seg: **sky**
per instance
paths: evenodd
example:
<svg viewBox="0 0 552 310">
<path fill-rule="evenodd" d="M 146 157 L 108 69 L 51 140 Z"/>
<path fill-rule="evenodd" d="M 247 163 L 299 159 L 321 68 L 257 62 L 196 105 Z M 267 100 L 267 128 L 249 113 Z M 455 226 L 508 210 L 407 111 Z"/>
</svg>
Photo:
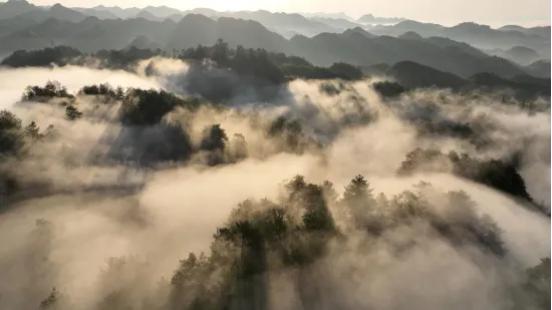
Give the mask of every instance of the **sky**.
<svg viewBox="0 0 552 310">
<path fill-rule="evenodd" d="M 377 16 L 389 17 L 393 16 L 404 17 L 421 21 L 450 25 L 466 21 L 470 21 L 497 26 L 508 24 L 516 24 L 529 26 L 550 24 L 550 0 L 392 0 L 267 0 L 128 0 L 30 0 L 36 5 L 51 5 L 59 2 L 66 6 L 74 6 L 87 7 L 99 5 L 129 7 L 133 6 L 142 7 L 149 5 L 165 5 L 181 9 L 188 9 L 200 7 L 206 7 L 218 10 L 253 10 L 262 9 L 281 12 L 323 12 L 330 13 L 343 12 L 353 17 L 371 13 Z"/>
</svg>

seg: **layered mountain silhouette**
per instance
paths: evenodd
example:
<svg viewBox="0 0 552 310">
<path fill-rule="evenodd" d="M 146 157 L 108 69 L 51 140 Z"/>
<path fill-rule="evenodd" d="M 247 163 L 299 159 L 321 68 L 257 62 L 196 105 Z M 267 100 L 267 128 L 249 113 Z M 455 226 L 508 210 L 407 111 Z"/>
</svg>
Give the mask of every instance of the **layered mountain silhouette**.
<svg viewBox="0 0 552 310">
<path fill-rule="evenodd" d="M 372 14 L 362 15 L 357 21 L 360 23 L 365 24 L 395 24 L 401 22 L 405 20 L 404 18 L 392 17 L 377 17 Z"/>
<path fill-rule="evenodd" d="M 76 10 L 71 9 L 58 4 L 56 4 L 50 7 L 44 7 L 36 6 L 24 0 L 9 0 L 9 1 L 0 5 L 0 20 L 13 18 L 14 19 L 23 19 L 36 22 L 40 22 L 52 18 L 68 21 L 77 22 L 84 20 L 88 15 L 82 13 Z"/>
<path fill-rule="evenodd" d="M 512 76 L 524 73 L 522 68 L 502 58 L 490 56 L 466 44 L 443 38 L 432 38 L 426 39 L 415 37 L 399 38 L 388 36 L 374 36 L 357 28 L 355 31 L 347 31 L 341 34 L 324 33 L 311 38 L 297 36 L 291 39 L 289 53 L 304 57 L 317 64 L 324 64 L 334 61 L 342 61 L 361 66 L 366 66 L 383 63 L 392 64 L 403 61 L 412 61 L 429 66 L 461 76 L 467 77 L 479 72 L 491 72 L 503 76 Z"/>
<path fill-rule="evenodd" d="M 414 31 L 423 37 L 430 37 L 434 36 L 445 37 L 458 41 L 467 43 L 473 46 L 483 49 L 493 49 L 498 48 L 504 50 L 508 50 L 517 46 L 523 46 L 534 50 L 539 53 L 541 58 L 548 58 L 550 54 L 550 26 L 542 27 L 526 28 L 519 26 L 506 26 L 498 29 L 494 29 L 486 25 L 482 25 L 470 22 L 462 23 L 452 27 L 446 27 L 441 25 L 430 23 L 423 23 L 410 20 L 406 20 L 393 25 L 378 25 L 368 29 L 371 33 L 382 35 L 400 36 L 400 35 L 410 31 Z"/>
<path fill-rule="evenodd" d="M 0 19 L 4 19 L 9 18 L 38 9 L 38 7 L 33 5 L 26 1 L 22 0 L 10 0 L 4 3 L 0 3 Z"/>
<path fill-rule="evenodd" d="M 433 68 L 409 61 L 405 61 L 398 63 L 387 69 L 386 74 L 392 77 L 403 86 L 407 88 L 427 88 L 432 87 L 443 88 L 447 88 L 458 91 L 471 91 L 479 89 L 484 89 L 494 91 L 507 90 L 512 93 L 519 99 L 533 99 L 538 96 L 547 97 L 550 95 L 550 78 L 538 78 L 523 74 L 517 75 L 507 79 L 491 73 L 481 72 L 467 78 L 463 78 L 450 73 L 437 70 Z"/>
<path fill-rule="evenodd" d="M 232 46 L 240 45 L 252 48 L 261 48 L 274 52 L 281 52 L 306 58 L 316 65 L 327 66 L 337 62 L 345 62 L 360 66 L 367 66 L 382 63 L 394 64 L 403 61 L 412 61 L 465 77 L 481 72 L 488 72 L 507 77 L 526 73 L 523 68 L 499 57 L 490 56 L 467 44 L 458 42 L 445 38 L 424 38 L 413 34 L 401 37 L 383 36 L 376 36 L 359 27 L 340 33 L 324 33 L 311 37 L 299 35 L 289 39 L 271 31 L 256 21 L 222 17 L 215 20 L 199 14 L 190 14 L 185 16 L 178 22 L 168 19 L 161 21 L 154 21 L 143 18 L 101 20 L 95 17 L 89 17 L 79 22 L 74 22 L 53 18 L 0 36 L 1 43 L 0 54 L 8 54 L 19 49 L 35 49 L 55 45 L 65 45 L 87 52 L 91 52 L 103 49 L 121 49 L 130 45 L 138 38 L 143 42 L 148 42 L 167 50 L 183 49 L 200 45 L 211 45 L 221 38 Z"/>
<path fill-rule="evenodd" d="M 551 64 L 549 60 L 539 60 L 525 67 L 524 70 L 531 75 L 538 77 L 550 78 L 551 68 Z"/>
<path fill-rule="evenodd" d="M 191 14 L 200 14 L 213 19 L 224 17 L 256 21 L 262 24 L 268 29 L 289 39 L 297 34 L 310 37 L 323 33 L 341 33 L 348 29 L 363 27 L 367 30 L 377 35 L 388 35 L 397 37 L 409 32 L 414 32 L 425 38 L 434 36 L 443 37 L 466 43 L 485 50 L 493 50 L 498 49 L 502 52 L 507 51 L 515 47 L 523 47 L 531 49 L 538 53 L 539 59 L 549 59 L 550 49 L 550 27 L 540 27 L 526 28 L 514 25 L 509 25 L 496 29 L 483 25 L 472 23 L 464 23 L 451 27 L 445 27 L 437 24 L 425 23 L 393 17 L 389 18 L 379 17 L 369 14 L 363 16 L 357 20 L 352 19 L 344 14 L 311 14 L 277 13 L 260 10 L 254 11 L 221 12 L 205 8 L 183 11 L 165 6 L 150 6 L 143 8 L 127 8 L 100 6 L 89 8 L 67 8 L 57 4 L 51 7 L 36 6 L 24 0 L 10 0 L 5 3 L 0 3 L 0 35 L 27 28 L 53 18 L 63 21 L 79 22 L 89 17 L 95 17 L 102 20 L 142 18 L 147 20 L 161 22 L 167 19 L 178 22 L 184 17 Z M 517 57 L 508 58 L 516 62 Z M 508 55 L 494 53 L 503 57 Z"/>
<path fill-rule="evenodd" d="M 299 14 L 275 13 L 262 10 L 254 11 L 220 12 L 210 9 L 202 8 L 184 11 L 164 6 L 149 6 L 142 9 L 99 6 L 91 8 L 67 8 L 57 4 L 52 7 L 44 7 L 36 6 L 24 0 L 10 0 L 5 3 L 0 3 L 0 20 L 11 19 L 13 23 L 22 18 L 28 20 L 24 25 L 29 26 L 34 23 L 39 23 L 51 18 L 55 18 L 65 21 L 79 22 L 87 17 L 96 17 L 100 19 L 121 19 L 142 18 L 153 21 L 161 21 L 168 19 L 178 22 L 183 17 L 190 14 L 200 14 L 212 18 L 229 17 L 256 21 L 264 25 L 271 30 L 288 37 L 298 34 L 311 36 L 324 32 L 340 32 L 348 28 L 360 26 L 357 22 L 344 18 L 317 17 L 309 18 Z"/>
<path fill-rule="evenodd" d="M 410 61 L 464 78 L 468 78 L 477 73 L 486 72 L 507 78 L 528 73 L 540 77 L 549 77 L 550 27 L 540 27 L 528 28 L 512 25 L 496 29 L 473 23 L 465 23 L 452 27 L 395 18 L 381 18 L 366 14 L 356 22 L 344 15 L 335 16 L 290 14 L 259 11 L 220 12 L 210 9 L 198 9 L 183 11 L 164 6 L 155 7 L 151 6 L 142 9 L 99 6 L 92 8 L 68 8 L 58 4 L 50 7 L 36 6 L 24 0 L 10 0 L 0 5 L 0 56 L 5 56 L 16 50 L 25 49 L 35 49 L 58 45 L 70 46 L 85 52 L 93 52 L 103 49 L 120 49 L 133 46 L 140 48 L 159 48 L 168 51 L 184 49 L 201 45 L 213 45 L 219 38 L 233 46 L 240 45 L 251 48 L 262 48 L 272 52 L 281 52 L 302 57 L 319 66 L 327 66 L 337 62 L 344 62 L 363 67 L 368 67 L 383 63 L 391 66 L 399 62 Z M 371 26 L 361 25 L 374 23 L 388 24 Z"/>
<path fill-rule="evenodd" d="M 458 89 L 467 85 L 468 81 L 460 77 L 450 73 L 437 70 L 433 68 L 409 61 L 404 61 L 396 64 L 387 70 L 387 74 L 393 77 L 402 85 L 409 88 L 417 88 L 434 87 Z"/>
</svg>

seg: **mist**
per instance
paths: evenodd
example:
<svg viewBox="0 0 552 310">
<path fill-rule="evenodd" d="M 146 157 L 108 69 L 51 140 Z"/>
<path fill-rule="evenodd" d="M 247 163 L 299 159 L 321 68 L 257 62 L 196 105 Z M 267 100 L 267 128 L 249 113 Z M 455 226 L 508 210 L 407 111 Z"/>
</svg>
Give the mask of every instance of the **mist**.
<svg viewBox="0 0 552 310">
<path fill-rule="evenodd" d="M 550 255 L 550 108 L 534 109 L 519 101 L 506 104 L 494 93 L 465 94 L 436 89 L 414 89 L 395 97 L 384 97 L 373 86 L 388 77 L 369 77 L 357 81 L 296 79 L 268 89 L 238 75 L 215 68 L 203 71 L 183 61 L 156 57 L 125 71 L 76 66 L 47 68 L 0 69 L 0 109 L 11 112 L 21 123 L 0 133 L 18 141 L 12 152 L 0 153 L 0 196 L 0 274 L 0 307 L 8 309 L 219 309 L 223 306 L 229 309 L 508 309 L 512 308 L 539 309 L 526 284 L 530 279 L 525 272 Z M 22 96 L 28 86 L 44 86 L 49 81 L 56 81 L 69 95 L 46 97 Z M 203 88 L 222 78 L 230 91 L 221 95 L 216 88 Z M 85 91 L 85 86 L 110 84 L 106 91 Z M 537 99 L 533 106 L 546 106 L 546 99 Z"/>
</svg>

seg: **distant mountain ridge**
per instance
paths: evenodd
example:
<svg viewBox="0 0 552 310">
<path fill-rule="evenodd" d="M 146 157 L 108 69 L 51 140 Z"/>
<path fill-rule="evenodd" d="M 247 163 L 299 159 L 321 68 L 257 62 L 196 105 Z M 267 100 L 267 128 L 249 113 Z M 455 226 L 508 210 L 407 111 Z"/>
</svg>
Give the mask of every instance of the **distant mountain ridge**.
<svg viewBox="0 0 552 310">
<path fill-rule="evenodd" d="M 197 14 L 190 14 L 185 16 L 178 22 L 168 19 L 161 21 L 154 21 L 143 18 L 101 20 L 95 17 L 88 17 L 78 23 L 51 18 L 41 23 L 5 34 L 0 36 L 1 43 L 0 54 L 7 54 L 19 49 L 35 49 L 55 45 L 65 45 L 89 52 L 105 49 L 120 49 L 137 43 L 160 47 L 168 51 L 188 48 L 198 45 L 213 45 L 219 37 L 233 46 L 240 45 L 251 48 L 261 48 L 274 52 L 281 52 L 302 57 L 319 66 L 326 66 L 336 62 L 345 62 L 360 66 L 365 66 L 382 63 L 393 64 L 402 61 L 412 61 L 465 77 L 481 72 L 488 72 L 507 77 L 526 73 L 521 66 L 517 66 L 502 58 L 490 56 L 466 44 L 445 38 L 398 38 L 387 36 L 376 36 L 359 27 L 339 33 L 322 33 L 311 38 L 299 35 L 289 39 L 271 31 L 261 24 L 255 21 L 223 17 L 216 19 Z"/>
<path fill-rule="evenodd" d="M 360 66 L 369 66 L 382 63 L 393 64 L 403 61 L 412 61 L 464 77 L 483 71 L 507 77 L 536 71 L 542 77 L 544 68 L 537 60 L 548 60 L 543 51 L 551 49 L 542 35 L 550 32 L 550 27 L 525 28 L 518 26 L 507 26 L 497 29 L 473 23 L 465 23 L 452 27 L 406 20 L 401 21 L 394 25 L 362 26 L 346 16 L 316 17 L 306 17 L 300 14 L 276 13 L 260 11 L 219 12 L 205 8 L 183 11 L 164 6 L 139 9 L 101 6 L 71 9 L 58 4 L 50 7 L 38 7 L 24 0 L 10 0 L 0 5 L 0 55 L 5 55 L 19 49 L 33 49 L 56 45 L 66 45 L 85 51 L 95 51 L 101 49 L 119 49 L 130 46 L 147 47 L 158 47 L 166 50 L 190 48 L 199 44 L 210 45 L 220 38 L 234 46 L 238 45 L 301 56 L 318 65 L 324 66 L 341 61 Z M 508 46 L 515 43 L 519 44 L 490 53 L 497 56 L 491 56 L 470 44 L 472 41 L 478 43 L 484 41 L 486 45 Z M 518 65 L 506 60 L 502 56 L 521 64 Z M 364 20 L 375 17 L 369 14 Z M 400 21 L 393 18 L 387 21 Z"/>
<path fill-rule="evenodd" d="M 90 8 L 67 8 L 57 4 L 52 7 L 58 13 L 52 14 L 50 7 L 36 6 L 24 0 L 10 0 L 5 3 L 0 3 L 0 20 L 6 19 L 25 18 L 29 21 L 25 24 L 29 26 L 33 23 L 40 23 L 50 18 L 54 18 L 76 22 L 83 20 L 87 17 L 96 17 L 100 19 L 120 19 L 143 18 L 154 21 L 162 21 L 169 18 L 177 22 L 183 17 L 190 14 L 201 14 L 212 18 L 229 17 L 253 20 L 261 23 L 271 30 L 289 38 L 297 34 L 312 36 L 324 32 L 340 32 L 348 28 L 362 25 L 347 18 L 323 17 L 310 18 L 296 13 L 286 13 L 270 12 L 262 10 L 254 11 L 221 12 L 210 9 L 202 8 L 184 11 L 165 6 L 148 6 L 144 8 L 130 8 L 110 7 L 102 5 Z"/>
<path fill-rule="evenodd" d="M 516 46 L 520 46 L 532 49 L 538 52 L 541 58 L 550 58 L 550 26 L 542 27 L 525 28 L 520 26 L 507 26 L 495 29 L 488 26 L 469 22 L 462 23 L 452 27 L 446 27 L 441 25 L 430 23 L 424 23 L 411 20 L 406 20 L 393 25 L 377 25 L 366 29 L 374 34 L 383 35 L 399 36 L 407 32 L 412 31 L 417 33 L 423 37 L 446 37 L 458 41 L 467 43 L 478 48 L 491 50 L 498 48 L 504 50 L 508 50 Z"/>
<path fill-rule="evenodd" d="M 395 24 L 401 22 L 405 20 L 405 18 L 393 17 L 377 17 L 372 14 L 362 15 L 357 21 L 360 23 L 367 24 Z"/>
<path fill-rule="evenodd" d="M 538 52 L 541 58 L 548 59 L 550 52 L 550 26 L 527 28 L 514 25 L 509 25 L 496 29 L 473 23 L 464 23 L 451 27 L 446 27 L 436 24 L 418 22 L 398 17 L 379 17 L 372 14 L 367 14 L 355 20 L 342 13 L 331 14 L 325 13 L 315 13 L 307 14 L 270 12 L 261 10 L 257 11 L 232 11 L 221 12 L 206 8 L 200 8 L 184 11 L 166 6 L 149 6 L 142 8 L 122 8 L 114 6 L 110 7 L 102 5 L 90 8 L 64 8 L 64 14 L 49 14 L 49 7 L 36 6 L 24 0 L 11 0 L 0 4 L 0 33 L 8 31 L 1 28 L 7 24 L 3 19 L 13 19 L 10 23 L 20 25 L 19 30 L 23 27 L 42 22 L 50 18 L 74 21 L 79 21 L 89 17 L 96 17 L 100 19 L 121 19 L 142 18 L 160 22 L 166 19 L 170 19 L 176 22 L 188 14 L 200 14 L 212 18 L 229 17 L 258 21 L 270 30 L 288 38 L 298 35 L 302 35 L 311 37 L 325 32 L 340 33 L 350 28 L 363 27 L 374 34 L 400 36 L 406 32 L 413 31 L 424 37 L 439 36 L 467 43 L 485 50 L 498 48 L 505 50 L 518 46 L 530 48 Z M 10 25 L 6 28 L 13 29 L 14 25 Z M 58 11 L 63 6 L 57 5 Z M 31 13 L 25 17 L 24 13 Z M 14 19 L 25 19 L 18 21 Z"/>
</svg>

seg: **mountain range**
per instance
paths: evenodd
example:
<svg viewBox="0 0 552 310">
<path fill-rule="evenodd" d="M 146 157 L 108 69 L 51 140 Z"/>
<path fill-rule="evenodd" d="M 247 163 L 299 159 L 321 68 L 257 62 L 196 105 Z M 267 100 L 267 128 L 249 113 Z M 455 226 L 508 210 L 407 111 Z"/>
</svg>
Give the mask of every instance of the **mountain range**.
<svg viewBox="0 0 552 310">
<path fill-rule="evenodd" d="M 519 26 L 506 26 L 496 29 L 494 29 L 489 26 L 468 22 L 462 23 L 452 27 L 446 27 L 441 25 L 430 23 L 423 23 L 411 20 L 407 20 L 391 25 L 377 25 L 366 28 L 373 34 L 382 35 L 399 36 L 407 32 L 412 31 L 423 37 L 446 37 L 458 41 L 467 43 L 477 48 L 489 50 L 499 48 L 497 49 L 508 50 L 515 47 L 520 46 L 535 50 L 541 58 L 550 58 L 550 26 L 526 28 Z"/>
<path fill-rule="evenodd" d="M 154 21 L 162 21 L 169 18 L 177 22 L 184 16 L 190 14 L 200 14 L 215 19 L 222 17 L 229 17 L 256 21 L 262 24 L 270 30 L 288 38 L 298 35 L 312 36 L 326 32 L 339 33 L 351 28 L 362 27 L 375 34 L 398 36 L 410 31 L 414 31 L 424 37 L 439 36 L 446 37 L 484 49 L 499 48 L 505 50 L 518 46 L 524 46 L 535 50 L 544 58 L 549 57 L 550 51 L 550 26 L 527 28 L 514 25 L 508 25 L 495 29 L 488 26 L 471 23 L 463 23 L 450 28 L 436 24 L 424 23 L 397 17 L 380 17 L 368 14 L 362 16 L 356 20 L 344 14 L 325 14 L 321 13 L 305 14 L 269 12 L 261 10 L 257 11 L 250 11 L 222 12 L 206 8 L 200 8 L 184 11 L 165 6 L 149 6 L 142 8 L 127 8 L 100 6 L 89 8 L 65 8 L 59 4 L 51 7 L 36 6 L 24 0 L 9 0 L 5 3 L 0 4 L 0 19 L 20 19 L 12 22 L 21 26 L 28 26 L 32 23 L 41 22 L 49 18 L 54 18 L 76 22 L 81 21 L 90 16 L 102 19 L 118 19 L 142 18 Z"/>
<path fill-rule="evenodd" d="M 55 18 L 77 22 L 83 20 L 87 17 L 96 17 L 100 19 L 119 19 L 142 18 L 154 21 L 162 21 L 166 19 L 178 21 L 187 14 L 200 14 L 211 18 L 230 17 L 257 21 L 271 30 L 289 38 L 297 34 L 312 36 L 324 32 L 340 32 L 348 28 L 360 26 L 364 23 L 364 17 L 356 21 L 345 15 L 330 16 L 324 15 L 314 15 L 310 17 L 294 13 L 274 13 L 262 10 L 254 11 L 221 12 L 205 8 L 199 8 L 191 10 L 183 11 L 165 6 L 148 6 L 144 8 L 127 8 L 100 6 L 89 8 L 66 8 L 58 4 L 51 7 L 36 6 L 24 0 L 10 0 L 0 5 L 0 20 L 22 18 L 26 21 L 25 26 L 35 22 L 41 22 L 50 18 Z M 388 23 L 386 18 L 380 19 Z M 376 19 L 380 18 L 371 16 Z"/>
<path fill-rule="evenodd" d="M 495 90 L 508 89 L 515 94 L 516 97 L 523 100 L 532 99 L 539 96 L 544 97 L 549 97 L 551 89 L 550 84 L 550 79 L 542 79 L 522 74 L 506 79 L 490 73 L 478 73 L 467 78 L 463 78 L 450 73 L 437 70 L 433 68 L 408 61 L 398 63 L 387 69 L 386 74 L 392 77 L 403 86 L 409 88 L 425 88 L 429 87 L 446 88 L 462 91 L 471 91 L 479 89 Z"/>
<path fill-rule="evenodd" d="M 132 46 L 143 48 L 159 48 L 168 51 L 213 44 L 221 38 L 232 46 L 240 45 L 251 48 L 262 48 L 272 52 L 281 52 L 306 58 L 315 65 L 326 66 L 336 62 L 345 62 L 362 67 L 367 67 L 383 63 L 390 65 L 404 61 L 411 61 L 466 78 L 481 72 L 488 72 L 506 78 L 523 74 L 532 74 L 542 77 L 550 77 L 549 58 L 544 51 L 550 49 L 549 27 L 524 28 L 519 26 L 507 26 L 497 29 L 472 23 L 466 23 L 451 27 L 392 18 L 385 21 L 399 23 L 392 25 L 363 26 L 347 17 L 316 15 L 307 17 L 300 14 L 274 13 L 263 11 L 219 12 L 209 9 L 198 9 L 183 11 L 167 7 L 147 7 L 143 9 L 98 6 L 93 8 L 67 8 L 59 4 L 49 7 L 39 7 L 22 0 L 11 0 L 0 5 L 0 56 L 22 49 L 34 49 L 57 45 L 71 46 L 86 52 L 92 52 L 104 49 L 120 49 Z M 486 48 L 468 42 L 483 43 Z M 365 22 L 374 16 L 360 18 Z"/>
</svg>

